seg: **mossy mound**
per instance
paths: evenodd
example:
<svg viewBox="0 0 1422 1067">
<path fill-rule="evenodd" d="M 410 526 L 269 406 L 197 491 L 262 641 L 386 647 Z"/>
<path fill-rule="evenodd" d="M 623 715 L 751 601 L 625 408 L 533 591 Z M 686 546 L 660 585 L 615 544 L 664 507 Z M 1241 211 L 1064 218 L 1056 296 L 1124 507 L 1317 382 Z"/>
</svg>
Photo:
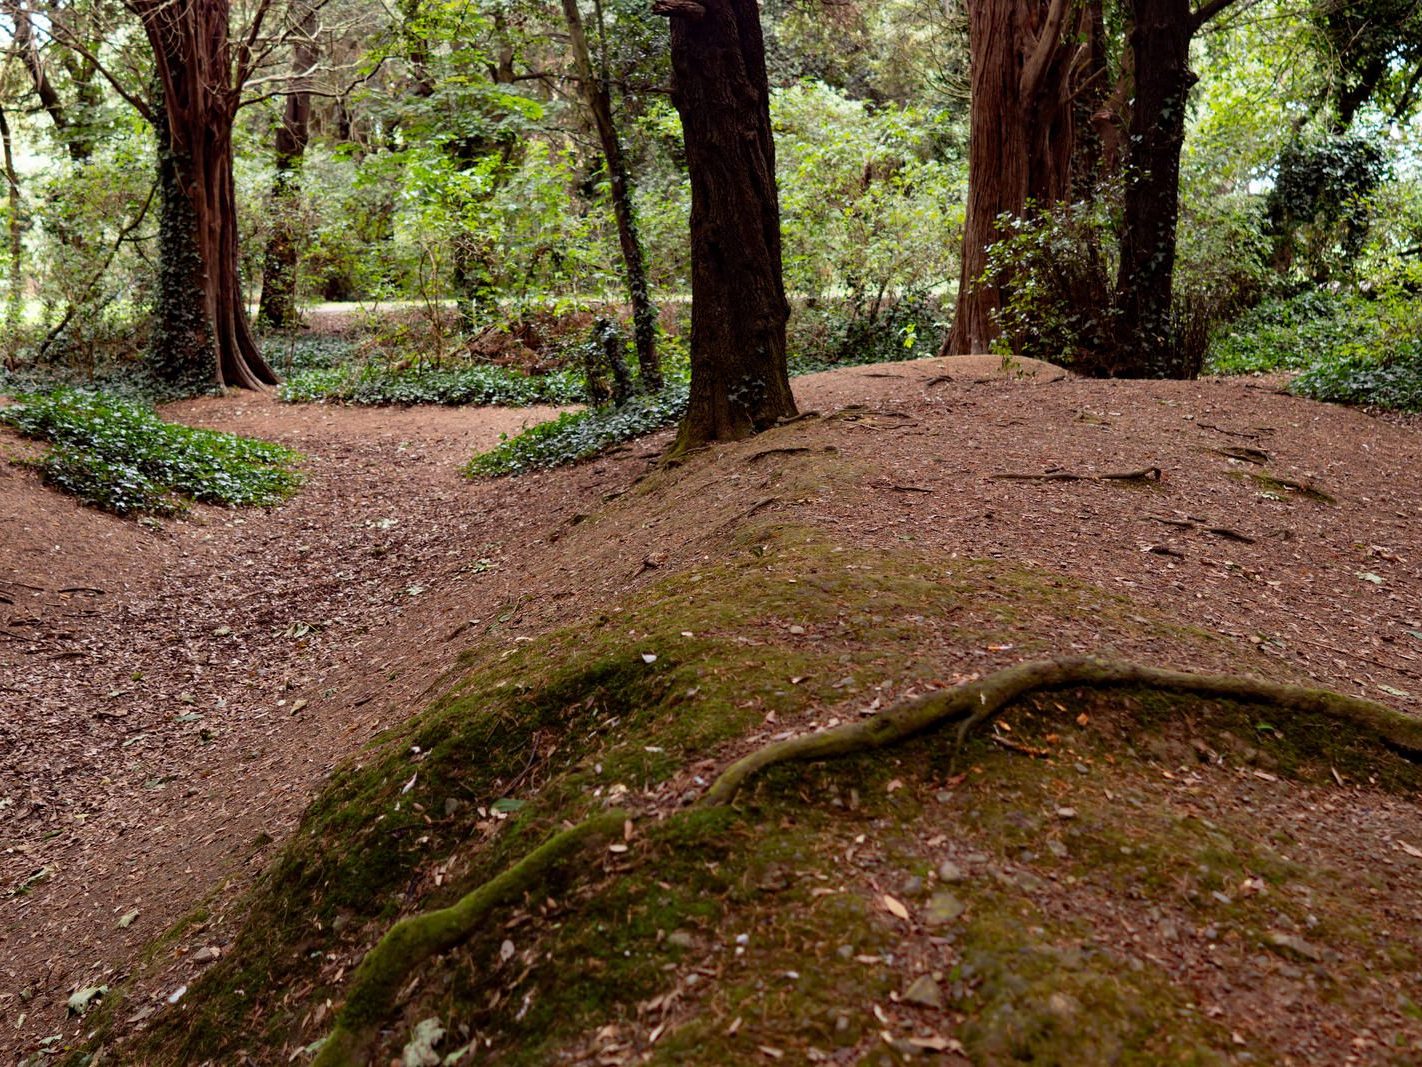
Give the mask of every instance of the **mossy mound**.
<svg viewBox="0 0 1422 1067">
<path fill-rule="evenodd" d="M 397 917 L 449 905 L 512 865 L 560 829 L 616 806 L 632 813 L 623 834 L 588 842 L 489 914 L 487 923 L 404 981 L 369 1062 L 390 1063 L 429 1019 L 445 1034 L 438 1053 L 464 1063 L 638 1062 L 736 1064 L 754 1061 L 894 1063 L 929 1052 L 960 1053 L 982 1063 L 1226 1063 L 1241 1048 L 1240 1023 L 1222 1021 L 1192 971 L 1208 938 L 1168 955 L 1183 930 L 1214 924 L 1221 941 L 1277 960 L 1290 944 L 1328 971 L 1317 990 L 1422 950 L 1413 930 L 1376 945 L 1365 938 L 1368 893 L 1318 888 L 1281 900 L 1287 885 L 1310 886 L 1317 873 L 1265 846 L 1240 816 L 1190 816 L 1194 795 L 1172 791 L 1193 772 L 1308 790 L 1346 778 L 1415 793 L 1416 767 L 1360 733 L 1320 723 L 1266 721 L 1253 706 L 1142 694 L 1071 692 L 1033 700 L 955 758 L 947 738 L 932 735 L 877 755 L 771 769 L 730 810 L 692 807 L 714 774 L 753 745 L 877 711 L 901 694 L 985 672 L 995 661 L 1052 651 L 1082 616 L 1217 665 L 1249 654 L 1110 592 L 1000 562 L 942 561 L 909 551 L 861 553 L 807 529 L 752 524 L 737 535 L 725 560 L 666 577 L 636 597 L 532 641 L 510 643 L 494 622 L 443 695 L 334 778 L 240 911 L 246 918 L 224 955 L 177 1004 L 117 1046 L 123 1063 L 304 1062 L 317 1052 L 360 960 Z M 1422 1041 L 1404 1026 L 1395 1039 Z"/>
</svg>

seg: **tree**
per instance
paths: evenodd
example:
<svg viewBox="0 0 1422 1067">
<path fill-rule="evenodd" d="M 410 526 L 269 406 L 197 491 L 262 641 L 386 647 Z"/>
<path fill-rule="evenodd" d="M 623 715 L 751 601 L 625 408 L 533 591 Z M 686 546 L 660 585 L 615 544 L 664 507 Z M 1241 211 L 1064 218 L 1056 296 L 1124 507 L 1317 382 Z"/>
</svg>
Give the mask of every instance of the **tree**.
<svg viewBox="0 0 1422 1067">
<path fill-rule="evenodd" d="M 286 94 L 282 119 L 275 132 L 275 169 L 271 198 L 271 228 L 263 259 L 262 286 L 258 316 L 259 325 L 268 328 L 285 328 L 300 324 L 296 305 L 299 231 L 300 171 L 309 136 L 312 101 L 309 80 L 319 59 L 319 47 L 315 39 L 316 13 L 309 0 L 302 0 L 299 11 L 292 13 L 297 26 L 292 48 L 291 84 Z"/>
<path fill-rule="evenodd" d="M 261 389 L 279 380 L 261 355 L 247 318 L 238 275 L 238 236 L 232 141 L 234 121 L 242 89 L 258 57 L 254 50 L 269 3 L 260 4 L 245 38 L 234 45 L 229 35 L 229 0 L 126 0 L 127 7 L 140 19 L 152 50 L 159 105 L 151 110 L 159 148 L 160 246 L 159 280 L 150 362 L 159 379 L 181 389 L 231 386 Z"/>
<path fill-rule="evenodd" d="M 786 364 L 786 326 L 789 310 L 783 286 L 778 203 L 764 46 L 756 0 L 656 0 L 653 11 L 671 18 L 671 53 L 674 75 L 673 102 L 680 116 L 692 195 L 690 234 L 692 266 L 691 388 L 688 410 L 681 424 L 676 445 L 678 451 L 715 441 L 745 438 L 796 412 Z"/>
<path fill-rule="evenodd" d="M 561 0 L 569 35 L 569 40 L 583 96 L 593 117 L 605 161 L 632 311 L 635 343 L 643 388 L 659 390 L 662 382 L 656 347 L 657 316 L 650 297 L 643 250 L 637 227 L 632 198 L 632 185 L 615 122 L 604 53 L 602 67 L 595 76 L 577 0 Z"/>
<path fill-rule="evenodd" d="M 1189 0 L 1130 0 L 1129 44 L 1133 85 L 1125 161 L 1125 184 L 1117 280 L 1113 301 L 1115 342 L 1110 367 L 1113 376 L 1160 378 L 1194 378 L 1204 352 L 1186 351 L 1179 344 L 1172 315 L 1179 204 L 1179 172 L 1189 93 L 1197 78 L 1189 66 L 1190 43 L 1196 32 L 1235 0 L 1210 0 L 1193 10 Z"/>
<path fill-rule="evenodd" d="M 1007 277 L 984 281 L 988 248 L 1001 236 L 1000 221 L 1004 215 L 1017 219 L 1059 203 L 1071 193 L 1071 166 L 1075 151 L 1074 97 L 1092 51 L 1077 40 L 1093 30 L 1091 5 L 1069 0 L 972 0 L 968 5 L 971 60 L 971 87 L 968 200 L 963 239 L 958 298 L 953 327 L 944 345 L 944 355 L 987 351 L 1000 332 L 997 318 Z"/>
<path fill-rule="evenodd" d="M 4 108 L 0 106 L 0 156 L 3 160 L 3 170 L 6 187 L 6 208 L 9 268 L 9 292 L 5 300 L 5 311 L 3 315 L 4 334 L 8 342 L 18 341 L 24 290 L 23 261 L 23 234 L 21 212 L 21 193 L 19 176 L 14 159 L 11 128 Z M 12 351 L 3 352 L 5 365 L 9 364 Z"/>
</svg>

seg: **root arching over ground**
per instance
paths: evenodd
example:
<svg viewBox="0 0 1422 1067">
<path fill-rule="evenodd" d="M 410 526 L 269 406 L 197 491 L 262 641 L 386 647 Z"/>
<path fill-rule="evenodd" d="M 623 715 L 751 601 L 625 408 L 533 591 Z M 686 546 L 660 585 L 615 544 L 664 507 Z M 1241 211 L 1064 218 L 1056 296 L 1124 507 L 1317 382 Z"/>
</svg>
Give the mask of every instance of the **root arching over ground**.
<svg viewBox="0 0 1422 1067">
<path fill-rule="evenodd" d="M 1114 659 L 1068 657 L 1024 662 L 963 684 L 903 700 L 870 719 L 772 743 L 736 760 L 714 780 L 697 805 L 702 808 L 729 805 L 754 777 L 779 764 L 833 759 L 882 749 L 947 726 L 956 726 L 956 746 L 1015 702 L 1039 692 L 1069 688 L 1130 688 L 1256 703 L 1282 712 L 1318 716 L 1373 740 L 1412 763 L 1422 763 L 1422 721 L 1365 698 L 1240 675 L 1191 673 Z M 411 972 L 435 955 L 455 947 L 478 930 L 494 908 L 536 887 L 546 873 L 589 845 L 621 834 L 629 817 L 627 812 L 610 810 L 563 830 L 504 872 L 473 890 L 450 907 L 406 917 L 390 928 L 360 964 L 335 1025 L 315 1060 L 315 1067 L 351 1067 L 365 1062 L 370 1041 Z"/>
</svg>

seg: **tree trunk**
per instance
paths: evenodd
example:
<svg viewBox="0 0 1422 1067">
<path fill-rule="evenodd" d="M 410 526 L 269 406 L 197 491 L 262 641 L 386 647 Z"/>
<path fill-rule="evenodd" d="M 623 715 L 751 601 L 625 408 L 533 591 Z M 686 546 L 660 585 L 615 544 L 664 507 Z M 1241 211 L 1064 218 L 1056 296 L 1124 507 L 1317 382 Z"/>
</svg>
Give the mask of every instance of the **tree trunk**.
<svg viewBox="0 0 1422 1067">
<path fill-rule="evenodd" d="M 9 292 L 6 300 L 4 318 L 4 335 L 7 341 L 3 364 L 10 367 L 15 355 L 10 345 L 18 345 L 24 294 L 23 259 L 23 235 L 19 176 L 14 161 L 11 130 L 5 111 L 0 107 L 0 148 L 3 152 L 3 166 L 7 189 L 7 199 L 9 270 Z"/>
<path fill-rule="evenodd" d="M 605 158 L 633 318 L 634 336 L 642 385 L 648 391 L 660 391 L 662 379 L 656 347 L 657 315 L 650 298 L 643 250 L 637 228 L 632 197 L 632 186 L 615 123 L 606 71 L 595 77 L 577 0 L 561 0 L 573 55 L 584 98 L 593 116 Z"/>
<path fill-rule="evenodd" d="M 1190 41 L 1196 27 L 1189 0 L 1131 0 L 1132 27 L 1130 37 L 1135 85 L 1129 130 L 1119 268 L 1116 289 L 1116 336 L 1113 375 L 1159 378 L 1193 377 L 1199 369 L 1180 365 L 1173 339 L 1171 314 L 1178 217 L 1179 164 L 1184 137 L 1188 93 L 1196 78 L 1188 66 Z"/>
<path fill-rule="evenodd" d="M 176 8 L 161 0 L 136 6 L 154 53 L 162 106 L 157 116 L 161 202 L 159 290 L 150 361 L 161 381 L 179 388 L 234 387 L 261 389 L 279 381 L 262 356 L 250 328 L 239 283 L 236 201 L 232 149 L 233 124 L 239 93 L 232 82 L 227 0 L 193 0 Z"/>
<path fill-rule="evenodd" d="M 314 35 L 315 11 L 307 4 L 304 12 L 294 13 L 299 22 L 292 58 L 292 86 L 286 97 L 282 121 L 275 134 L 275 171 L 271 200 L 271 230 L 263 258 L 262 287 L 258 315 L 258 326 L 269 329 L 291 328 L 300 324 L 297 302 L 297 276 L 301 228 L 297 215 L 300 208 L 300 172 L 308 140 L 311 111 L 311 93 L 307 80 L 320 55 Z"/>
<path fill-rule="evenodd" d="M 786 326 L 789 310 L 783 286 L 778 199 L 763 40 L 756 0 L 660 1 L 653 9 L 671 17 L 671 55 L 674 74 L 673 101 L 681 118 L 692 193 L 690 232 L 692 272 L 691 385 L 689 407 L 680 427 L 676 447 L 680 451 L 713 441 L 745 438 L 796 412 L 786 364 Z"/>
<path fill-rule="evenodd" d="M 1072 79 L 1078 65 L 1076 41 L 1063 38 L 1073 0 L 973 0 L 969 5 L 971 89 L 968 202 L 961 257 L 958 300 L 953 328 L 945 342 L 942 354 L 986 353 L 999 333 L 997 318 L 1010 278 L 984 279 L 989 247 L 1002 237 L 999 220 L 1003 215 L 1018 218 L 1060 202 L 1070 194 L 1074 136 Z"/>
</svg>

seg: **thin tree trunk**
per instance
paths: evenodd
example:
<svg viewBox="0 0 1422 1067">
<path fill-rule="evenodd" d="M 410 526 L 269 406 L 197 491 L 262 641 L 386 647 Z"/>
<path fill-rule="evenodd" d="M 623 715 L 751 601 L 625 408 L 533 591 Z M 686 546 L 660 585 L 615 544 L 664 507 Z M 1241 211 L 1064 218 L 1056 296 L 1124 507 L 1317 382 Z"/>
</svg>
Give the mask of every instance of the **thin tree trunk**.
<svg viewBox="0 0 1422 1067">
<path fill-rule="evenodd" d="M 690 226 L 692 273 L 691 386 L 689 406 L 678 433 L 678 452 L 712 441 L 742 439 L 796 413 L 786 365 L 786 324 L 789 312 L 783 285 L 779 213 L 764 45 L 756 0 L 660 0 L 653 10 L 671 17 L 671 55 L 674 73 L 673 101 L 681 117 L 692 195 Z"/>
<path fill-rule="evenodd" d="M 643 250 L 636 223 L 630 178 L 615 123 L 606 71 L 595 77 L 577 0 L 561 0 L 569 33 L 570 43 L 584 98 L 593 116 L 605 158 L 632 312 L 635 342 L 642 386 L 649 391 L 661 390 L 662 378 L 656 348 L 657 315 L 650 298 Z"/>
<path fill-rule="evenodd" d="M 292 71 L 293 83 L 286 97 L 282 121 L 275 134 L 275 173 L 271 198 L 271 230 L 263 258 L 262 287 L 258 316 L 259 327 L 281 329 L 299 325 L 300 318 L 297 307 L 297 277 L 301 228 L 296 216 L 299 209 L 301 187 L 300 172 L 309 136 L 311 94 L 307 80 L 320 55 L 314 36 L 315 12 L 309 5 L 299 15 L 298 35 L 293 46 Z"/>
<path fill-rule="evenodd" d="M 20 322 L 24 296 L 23 259 L 23 233 L 21 215 L 21 192 L 19 178 L 14 161 L 11 129 L 4 109 L 0 107 L 0 146 L 3 150 L 3 164 L 7 188 L 9 255 L 9 290 L 4 318 L 4 333 L 9 343 L 18 344 Z M 8 350 L 4 353 L 6 366 L 10 364 L 15 353 Z"/>
<path fill-rule="evenodd" d="M 1188 94 L 1196 78 L 1188 65 L 1190 43 L 1195 27 L 1189 0 L 1131 0 L 1134 97 L 1129 129 L 1119 269 L 1116 287 L 1115 375 L 1152 378 L 1193 377 L 1199 368 L 1177 366 L 1171 315 L 1177 237 L 1179 166 L 1184 137 Z"/>
<path fill-rule="evenodd" d="M 156 373 L 167 383 L 186 390 L 211 386 L 262 389 L 280 380 L 262 357 L 250 327 L 240 289 L 235 184 L 233 173 L 232 132 L 239 91 L 232 86 L 227 0 L 194 0 L 175 8 L 163 0 L 137 7 L 153 50 L 163 106 L 157 118 L 160 178 L 160 283 L 150 361 Z"/>
<path fill-rule="evenodd" d="M 1000 218 L 1020 218 L 1064 200 L 1070 193 L 1074 135 L 1071 80 L 1076 66 L 1076 42 L 1062 39 L 1072 1 L 973 0 L 969 5 L 972 97 L 970 113 L 969 194 L 960 265 L 959 292 L 953 328 L 944 343 L 943 354 L 986 353 L 1000 333 L 997 319 L 1010 278 L 984 279 L 990 246 L 1001 238 Z"/>
</svg>

